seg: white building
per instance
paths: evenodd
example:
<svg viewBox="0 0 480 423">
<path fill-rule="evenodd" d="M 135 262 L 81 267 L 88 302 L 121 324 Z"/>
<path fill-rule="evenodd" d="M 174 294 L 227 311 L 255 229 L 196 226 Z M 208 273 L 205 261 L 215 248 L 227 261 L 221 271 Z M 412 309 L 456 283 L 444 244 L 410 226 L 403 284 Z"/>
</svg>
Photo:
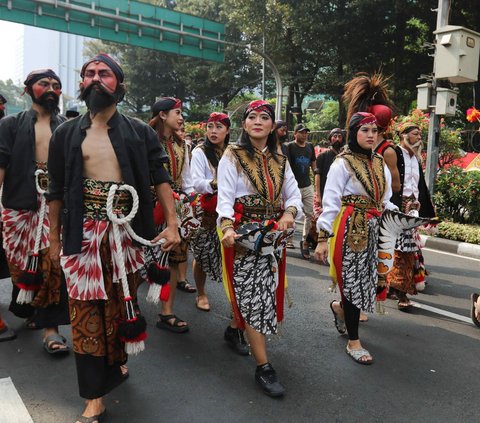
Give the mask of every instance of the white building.
<svg viewBox="0 0 480 423">
<path fill-rule="evenodd" d="M 16 75 L 14 81 L 22 84 L 27 74 L 31 71 L 37 69 L 50 68 L 58 74 L 61 80 L 62 84 L 63 97 L 65 102 L 76 98 L 78 94 L 81 67 L 84 61 L 83 52 L 83 48 L 86 37 L 28 26 L 24 26 L 24 30 L 23 37 L 19 37 L 17 41 L 17 62 L 15 68 Z"/>
</svg>

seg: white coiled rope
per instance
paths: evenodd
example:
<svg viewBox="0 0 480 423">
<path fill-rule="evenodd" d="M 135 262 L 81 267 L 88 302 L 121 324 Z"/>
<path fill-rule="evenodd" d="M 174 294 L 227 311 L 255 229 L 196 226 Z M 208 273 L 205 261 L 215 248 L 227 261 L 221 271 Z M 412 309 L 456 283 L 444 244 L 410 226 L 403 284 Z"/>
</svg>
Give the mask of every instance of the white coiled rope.
<svg viewBox="0 0 480 423">
<path fill-rule="evenodd" d="M 35 172 L 35 183 L 37 192 L 41 195 L 38 224 L 37 225 L 36 233 L 33 251 L 33 254 L 29 257 L 27 265 L 27 270 L 38 270 L 39 262 L 38 251 L 39 253 L 43 231 L 44 220 L 46 209 L 46 199 L 44 195 L 46 191 L 42 189 L 39 183 L 39 176 L 48 173 L 41 169 L 37 169 Z M 20 289 L 16 302 L 19 304 L 27 304 L 32 303 L 35 292 L 31 290 Z"/>
<path fill-rule="evenodd" d="M 129 289 L 121 239 L 119 230 L 119 226 L 124 226 L 130 237 L 145 246 L 153 246 L 162 244 L 165 240 L 161 238 L 158 242 L 154 243 L 139 236 L 134 232 L 130 225 L 130 221 L 134 218 L 138 210 L 139 204 L 137 191 L 132 186 L 125 184 L 119 185 L 113 183 L 109 190 L 107 198 L 106 207 L 107 216 L 112 223 L 112 229 L 116 248 L 114 252 L 119 272 L 119 276 L 121 280 L 123 292 L 125 298 L 127 315 L 127 321 L 136 318 Z M 123 191 L 121 190 L 130 192 L 132 199 L 132 208 L 126 216 L 115 214 L 113 210 L 113 203 L 116 191 Z M 128 354 L 137 354 L 144 350 L 144 341 L 132 343 L 126 343 L 125 347 Z"/>
</svg>

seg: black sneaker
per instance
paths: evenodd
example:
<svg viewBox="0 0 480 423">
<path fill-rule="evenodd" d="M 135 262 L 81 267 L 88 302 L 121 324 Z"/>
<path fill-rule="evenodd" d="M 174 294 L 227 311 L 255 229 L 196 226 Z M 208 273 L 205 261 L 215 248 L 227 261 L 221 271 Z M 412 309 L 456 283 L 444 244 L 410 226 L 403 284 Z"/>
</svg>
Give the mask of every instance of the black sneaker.
<svg viewBox="0 0 480 423">
<path fill-rule="evenodd" d="M 270 363 L 265 364 L 260 366 L 257 366 L 255 374 L 255 378 L 257 382 L 261 387 L 264 393 L 269 396 L 274 397 L 279 397 L 283 396 L 285 392 L 285 388 L 279 383 L 276 373 Z"/>
<path fill-rule="evenodd" d="M 245 356 L 249 355 L 249 347 L 244 337 L 244 334 L 242 330 L 228 326 L 224 334 L 224 339 L 229 345 L 232 349 L 240 355 Z"/>
</svg>

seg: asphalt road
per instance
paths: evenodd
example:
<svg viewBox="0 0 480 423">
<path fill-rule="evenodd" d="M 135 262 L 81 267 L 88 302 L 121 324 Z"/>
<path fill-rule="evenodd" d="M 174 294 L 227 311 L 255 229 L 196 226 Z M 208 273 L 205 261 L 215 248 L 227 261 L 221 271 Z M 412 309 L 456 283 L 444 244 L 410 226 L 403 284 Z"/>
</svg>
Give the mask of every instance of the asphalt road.
<svg viewBox="0 0 480 423">
<path fill-rule="evenodd" d="M 361 324 L 360 333 L 362 341 L 376 359 L 372 366 L 362 366 L 353 362 L 345 353 L 346 338 L 338 334 L 333 325 L 329 302 L 339 294 L 330 293 L 326 266 L 301 260 L 298 249 L 289 251 L 287 272 L 294 306 L 286 311 L 286 319 L 278 335 L 268 340 L 270 358 L 288 392 L 284 399 L 272 399 L 262 394 L 254 381 L 254 358 L 237 356 L 223 343 L 223 332 L 228 322 L 228 307 L 222 286 L 209 282 L 208 289 L 212 311 L 208 314 L 194 308 L 195 295 L 178 291 L 176 313 L 189 322 L 191 329 L 188 334 L 175 334 L 155 329 L 156 308 L 143 302 L 143 311 L 149 323 L 146 351 L 129 361 L 130 379 L 107 397 L 108 422 L 122 423 L 247 422 L 478 422 L 480 330 L 469 323 L 470 292 L 480 291 L 480 260 L 425 250 L 425 259 L 430 274 L 426 291 L 414 298 L 420 306 L 430 306 L 429 310 L 417 307 L 407 313 L 398 311 L 394 302 L 387 299 L 385 315 L 370 315 L 369 322 Z M 47 355 L 41 348 L 41 332 L 26 329 L 21 321 L 6 311 L 11 287 L 8 279 L 0 282 L 0 311 L 19 335 L 17 340 L 0 344 L 0 379 L 10 376 L 34 423 L 74 422 L 84 403 L 78 396 L 73 355 L 62 358 Z M 64 327 L 61 332 L 69 338 L 69 327 Z M 3 419 L 0 407 L 0 423 L 14 423 Z M 146 287 L 142 287 L 140 297 L 145 298 Z"/>
</svg>

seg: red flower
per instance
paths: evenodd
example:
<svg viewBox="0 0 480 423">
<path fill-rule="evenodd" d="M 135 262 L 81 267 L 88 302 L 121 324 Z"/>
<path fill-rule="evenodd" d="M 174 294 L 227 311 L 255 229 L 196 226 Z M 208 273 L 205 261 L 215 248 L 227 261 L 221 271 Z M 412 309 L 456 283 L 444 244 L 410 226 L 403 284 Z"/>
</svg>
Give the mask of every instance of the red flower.
<svg viewBox="0 0 480 423">
<path fill-rule="evenodd" d="M 480 122 L 480 111 L 475 108 L 476 107 L 470 107 L 466 112 L 466 119 L 470 122 L 472 123 L 476 121 Z"/>
</svg>

